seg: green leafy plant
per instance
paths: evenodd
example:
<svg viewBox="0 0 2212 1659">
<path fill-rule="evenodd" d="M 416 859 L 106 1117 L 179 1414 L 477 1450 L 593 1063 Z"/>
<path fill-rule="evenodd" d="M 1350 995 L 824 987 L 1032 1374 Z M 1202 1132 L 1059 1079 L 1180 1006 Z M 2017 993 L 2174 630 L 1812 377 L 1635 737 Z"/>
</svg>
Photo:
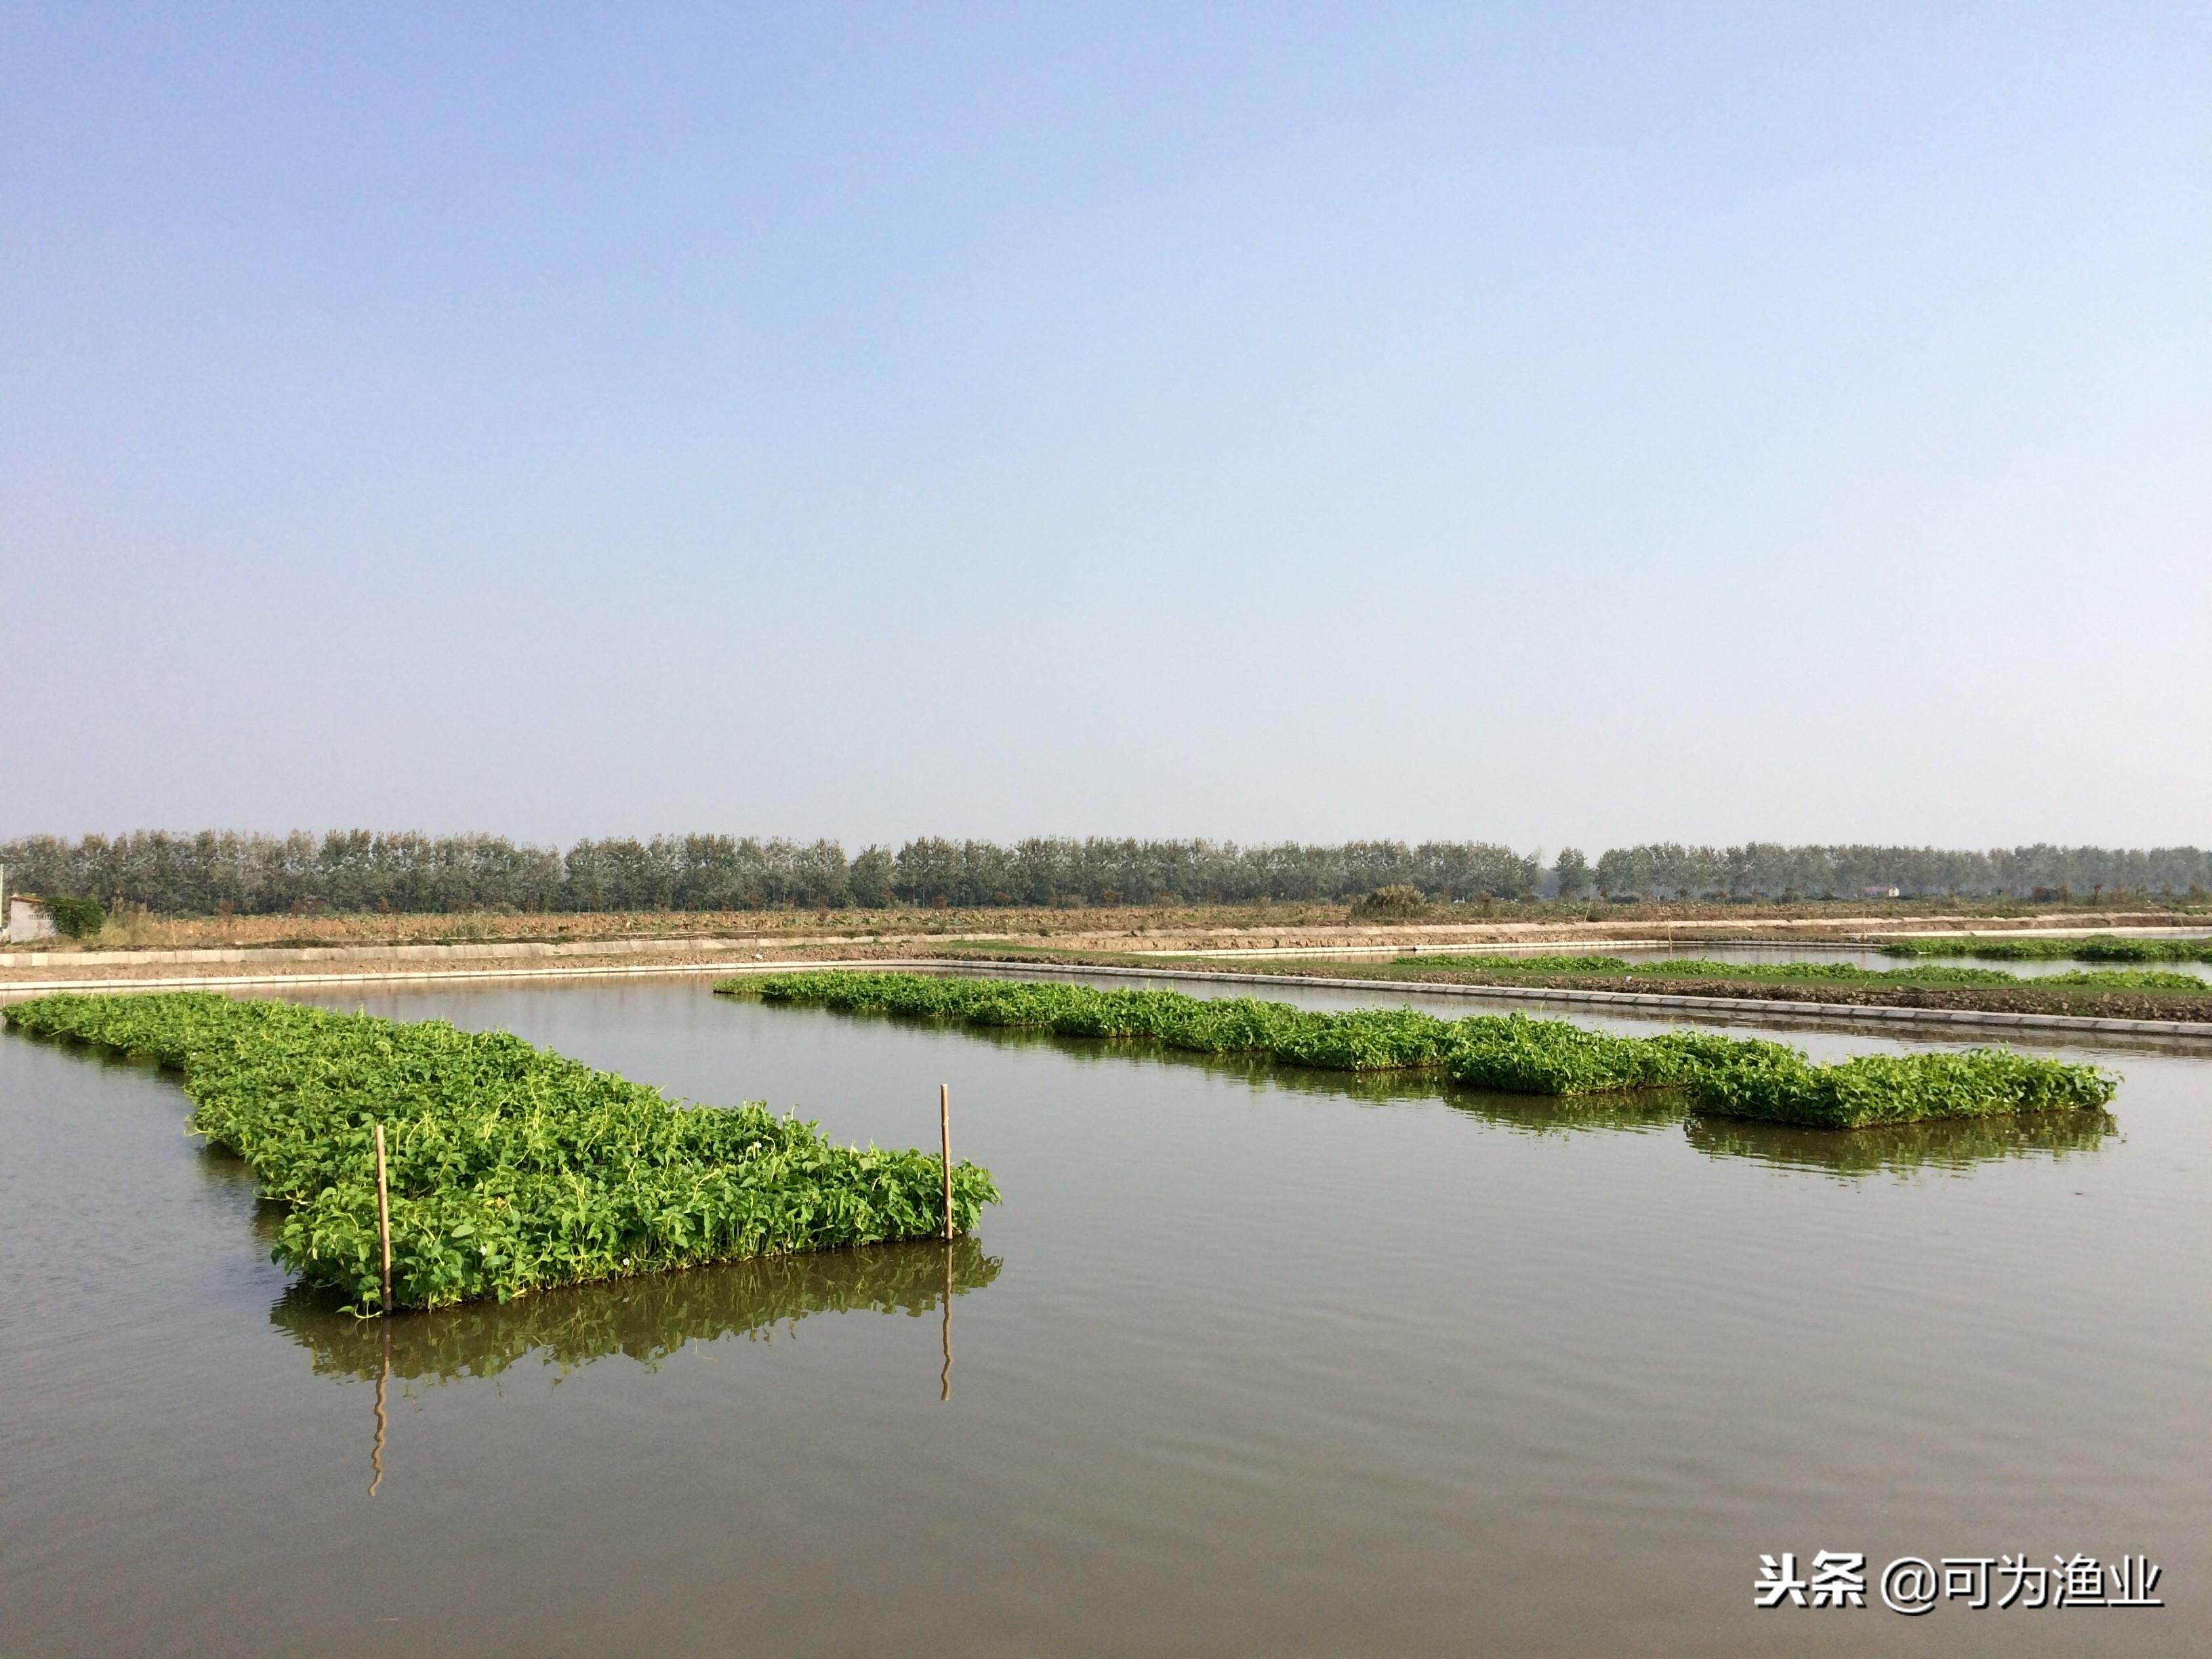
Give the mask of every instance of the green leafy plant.
<svg viewBox="0 0 2212 1659">
<path fill-rule="evenodd" d="M 2201 975 L 2175 970 L 2108 969 L 2076 970 L 2020 981 L 2036 988 L 2051 987 L 2122 990 L 2179 991 L 2212 996 L 2212 981 Z"/>
<path fill-rule="evenodd" d="M 2087 969 L 2030 978 L 2000 969 L 1933 964 L 1881 970 L 1844 963 L 1750 963 L 1685 958 L 1632 962 L 1620 957 L 1589 956 L 1480 957 L 1425 954 L 1395 958 L 1393 968 L 1445 971 L 1497 978 L 1631 978 L 1656 981 L 1702 981 L 1940 988 L 2087 989 L 2185 992 L 2212 995 L 2212 979 L 2180 971 Z"/>
<path fill-rule="evenodd" d="M 2081 938 L 2041 937 L 2001 939 L 1981 936 L 1922 937 L 1892 940 L 1881 948 L 1892 957 L 1961 956 L 1984 960 L 2078 960 L 2113 963 L 2212 962 L 2212 939 L 2141 938 L 2101 935 Z"/>
<path fill-rule="evenodd" d="M 1282 1064 L 1346 1071 L 1431 1068 L 1468 1087 L 1555 1097 L 1643 1088 L 1686 1088 L 1698 1111 L 1830 1127 L 2013 1112 L 2102 1108 L 2116 1091 L 2117 1079 L 2094 1066 L 2021 1056 L 2002 1049 L 1863 1057 L 1823 1066 L 1784 1044 L 1691 1031 L 1632 1038 L 1514 1014 L 1444 1020 L 1409 1007 L 1326 1012 L 1245 998 L 1200 999 L 1165 990 L 1103 991 L 1087 986 L 887 972 L 816 970 L 722 981 L 718 994 L 990 1027 L 1031 1027 L 1072 1037 L 1145 1039 L 1170 1048 L 1202 1054 L 1257 1053 Z"/>
<path fill-rule="evenodd" d="M 87 897 L 58 896 L 41 900 L 59 933 L 70 939 L 85 939 L 96 936 L 106 924 L 106 909 L 97 900 Z"/>
<path fill-rule="evenodd" d="M 1881 969 L 1841 963 L 1751 963 L 1690 958 L 1636 961 L 1599 956 L 1463 957 L 1425 954 L 1398 958 L 1394 966 L 1513 975 L 1631 977 L 1659 981 L 1716 980 L 1761 982 L 1893 985 L 1928 987 L 2016 987 L 2027 982 L 2002 970 L 1941 966 Z"/>
<path fill-rule="evenodd" d="M 286 1004 L 187 993 L 123 996 L 52 995 L 8 1008 L 8 1024 L 23 1031 L 147 1054 L 182 1072 L 195 1130 L 246 1160 L 268 1197 L 289 1206 L 272 1253 L 282 1265 L 367 1307 L 381 1294 L 373 1126 L 383 1125 L 388 1143 L 396 1304 L 433 1306 L 721 1261 L 927 1236 L 943 1231 L 943 1162 L 932 1154 L 836 1146 L 810 1124 L 757 1105 L 684 1108 L 651 1089 L 499 1033 L 467 1033 L 440 1021 L 403 1024 Z M 955 1226 L 966 1231 L 998 1194 L 987 1170 L 964 1163 L 952 1170 Z"/>
</svg>

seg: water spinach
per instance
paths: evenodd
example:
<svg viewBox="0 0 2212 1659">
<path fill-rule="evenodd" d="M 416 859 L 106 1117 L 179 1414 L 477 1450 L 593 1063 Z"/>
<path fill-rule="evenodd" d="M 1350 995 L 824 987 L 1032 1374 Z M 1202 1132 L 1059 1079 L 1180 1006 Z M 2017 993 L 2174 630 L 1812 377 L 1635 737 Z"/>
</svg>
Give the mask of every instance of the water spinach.
<svg viewBox="0 0 2212 1659">
<path fill-rule="evenodd" d="M 1455 956 L 1426 953 L 1397 957 L 1392 966 L 1454 971 L 1550 975 L 1629 976 L 1656 980 L 1734 980 L 1747 982 L 1796 982 L 1948 987 L 2013 987 L 2024 983 L 2018 975 L 2000 970 L 1943 966 L 1877 969 L 1842 963 L 1747 963 L 1692 958 L 1668 958 L 1636 961 L 1606 956 Z"/>
<path fill-rule="evenodd" d="M 2118 969 L 2084 969 L 2029 979 L 2007 970 L 1929 964 L 1890 969 L 1871 969 L 1851 963 L 1806 962 L 1751 963 L 1690 958 L 1635 961 L 1607 956 L 1459 956 L 1425 953 L 1395 958 L 1393 968 L 1512 975 L 1630 977 L 1658 981 L 1733 981 L 1748 983 L 1793 983 L 1934 988 L 2173 990 L 2212 994 L 2212 980 L 2185 972 Z"/>
<path fill-rule="evenodd" d="M 837 1146 L 811 1124 L 753 1103 L 734 1108 L 678 1105 L 654 1090 L 498 1032 L 469 1033 L 440 1021 L 403 1023 L 273 1001 L 240 1002 L 205 992 L 111 996 L 52 995 L 15 1006 L 5 1015 L 17 1030 L 149 1056 L 181 1072 L 195 1129 L 252 1166 L 265 1197 L 289 1206 L 272 1252 L 281 1265 L 368 1308 L 379 1299 L 380 1248 L 371 1126 L 381 1122 L 388 1137 L 396 1304 L 434 1306 L 722 1261 L 941 1234 L 943 1163 L 934 1154 Z M 963 1163 L 953 1169 L 955 1225 L 965 1231 L 998 1195 L 987 1170 Z"/>
<path fill-rule="evenodd" d="M 1885 954 L 1895 957 L 1952 956 L 1985 960 L 2041 960 L 2069 959 L 2108 963 L 2212 962 L 2212 939 L 2144 938 L 2104 935 L 2080 938 L 1969 936 L 1917 936 L 1893 940 L 1881 946 Z"/>
<path fill-rule="evenodd" d="M 732 979 L 714 987 L 722 994 L 985 1026 L 1040 1028 L 1064 1036 L 1144 1039 L 1170 1048 L 1204 1054 L 1256 1053 L 1284 1064 L 1347 1071 L 1423 1068 L 1441 1073 L 1463 1086 L 1512 1093 L 1563 1096 L 1637 1089 L 1680 1089 L 1701 1113 L 1836 1128 L 2018 1112 L 2101 1109 L 2113 1096 L 2118 1080 L 2094 1066 L 2024 1056 L 1997 1048 L 1856 1057 L 1821 1066 L 1787 1044 L 1686 1030 L 1633 1038 L 1515 1014 L 1445 1020 L 1409 1007 L 1327 1012 L 1246 998 L 1201 999 L 1168 990 L 1101 990 L 1083 985 L 849 970 L 820 970 Z"/>
</svg>

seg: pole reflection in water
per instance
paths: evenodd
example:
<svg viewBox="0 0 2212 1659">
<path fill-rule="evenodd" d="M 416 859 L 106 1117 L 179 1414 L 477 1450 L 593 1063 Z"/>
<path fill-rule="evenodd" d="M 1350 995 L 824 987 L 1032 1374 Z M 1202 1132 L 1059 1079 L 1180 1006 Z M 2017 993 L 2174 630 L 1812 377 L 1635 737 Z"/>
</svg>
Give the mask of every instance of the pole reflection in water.
<svg viewBox="0 0 2212 1659">
<path fill-rule="evenodd" d="M 270 1322 L 307 1351 L 315 1373 L 374 1384 L 371 1496 L 382 1480 L 389 1381 L 443 1382 L 495 1376 L 532 1358 L 561 1371 L 619 1353 L 648 1368 L 690 1344 L 740 1335 L 754 1340 L 811 1315 L 866 1311 L 920 1315 L 941 1309 L 940 1399 L 949 1400 L 951 1299 L 990 1285 L 1003 1267 L 971 1237 L 763 1258 L 538 1293 L 506 1304 L 487 1302 L 411 1314 L 397 1321 L 358 1319 L 319 1293 L 295 1287 L 273 1305 Z"/>
</svg>

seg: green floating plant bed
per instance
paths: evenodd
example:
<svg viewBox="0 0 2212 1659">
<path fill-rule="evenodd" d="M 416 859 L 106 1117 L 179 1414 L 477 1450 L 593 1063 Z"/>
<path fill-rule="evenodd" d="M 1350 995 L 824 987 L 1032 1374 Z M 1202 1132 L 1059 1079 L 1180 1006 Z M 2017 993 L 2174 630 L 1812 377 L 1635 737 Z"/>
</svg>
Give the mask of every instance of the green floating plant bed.
<svg viewBox="0 0 2212 1659">
<path fill-rule="evenodd" d="M 1657 981 L 1734 981 L 1745 982 L 1947 988 L 2172 990 L 2212 994 L 2212 981 L 2187 972 L 2118 969 L 2084 969 L 2029 978 L 2006 970 L 1929 965 L 1881 970 L 1844 963 L 1746 963 L 1691 958 L 1671 958 L 1632 962 L 1618 957 L 1586 956 L 1471 957 L 1425 953 L 1395 958 L 1392 968 L 1499 975 L 1632 977 Z M 2185 957 L 2144 959 L 2197 959 Z"/>
<path fill-rule="evenodd" d="M 2044 937 L 2008 938 L 1969 935 L 1913 937 L 1893 939 L 1881 948 L 1891 957 L 1960 956 L 1985 960 L 2077 960 L 2112 963 L 2143 963 L 2169 961 L 2212 962 L 2212 938 L 2187 939 L 2104 935 L 2067 938 Z"/>
<path fill-rule="evenodd" d="M 1566 1023 L 1510 1015 L 1445 1020 L 1411 1008 L 1326 1012 L 1245 998 L 1200 999 L 1167 990 L 1103 991 L 1088 986 L 859 970 L 824 970 L 736 978 L 716 984 L 720 994 L 992 1027 L 1036 1027 L 1065 1036 L 1144 1039 L 1170 1048 L 1203 1054 L 1258 1053 L 1283 1064 L 1346 1071 L 1419 1068 L 1438 1072 L 1463 1086 L 1514 1093 L 1565 1096 L 1638 1089 L 1680 1089 L 1700 1113 L 1835 1128 L 2012 1113 L 2101 1109 L 2115 1093 L 2118 1079 L 2094 1066 L 2025 1056 L 2001 1048 L 1863 1056 L 1823 1066 L 1783 1043 L 1680 1030 L 1647 1037 L 1618 1036 Z"/>
<path fill-rule="evenodd" d="M 114 996 L 51 995 L 6 1009 L 7 1022 L 21 1031 L 149 1055 L 182 1072 L 194 1128 L 251 1165 L 265 1196 L 289 1205 L 272 1255 L 310 1284 L 331 1286 L 364 1309 L 379 1300 L 380 1256 L 372 1127 L 380 1122 L 387 1137 L 395 1304 L 428 1307 L 711 1262 L 938 1235 L 944 1231 L 943 1162 L 933 1154 L 836 1146 L 810 1124 L 752 1103 L 733 1109 L 678 1105 L 654 1090 L 500 1033 L 469 1033 L 441 1022 L 401 1023 L 287 1004 L 186 993 Z M 954 1224 L 965 1231 L 999 1195 L 987 1170 L 964 1163 L 953 1169 Z"/>
</svg>

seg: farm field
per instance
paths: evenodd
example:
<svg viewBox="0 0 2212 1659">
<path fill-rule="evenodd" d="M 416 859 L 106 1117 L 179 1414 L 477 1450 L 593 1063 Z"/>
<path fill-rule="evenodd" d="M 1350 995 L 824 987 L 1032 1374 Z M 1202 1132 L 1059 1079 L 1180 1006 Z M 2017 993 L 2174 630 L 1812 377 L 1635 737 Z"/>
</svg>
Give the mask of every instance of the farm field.
<svg viewBox="0 0 2212 1659">
<path fill-rule="evenodd" d="M 2158 1632 L 2179 1652 L 2212 1644 L 2212 1503 L 2189 1457 L 2212 1344 L 2198 1280 L 2212 1236 L 2212 1059 L 2126 1046 L 2028 1050 L 2122 1077 L 2103 1109 L 1829 1131 L 1697 1117 L 1650 1093 L 1541 1099 L 1466 1090 L 1438 1078 L 1281 1066 L 1255 1054 L 1169 1055 L 1114 1042 L 718 998 L 691 979 L 449 988 L 334 988 L 316 1006 L 495 1031 L 693 1100 L 765 1099 L 863 1144 L 926 1145 L 949 1080 L 955 1146 L 1005 1193 L 951 1252 L 927 1242 L 753 1260 L 361 1322 L 266 1259 L 283 1221 L 240 1163 L 179 1133 L 189 1105 L 175 1077 L 143 1062 L 0 1034 L 0 1383 L 11 1404 L 0 1571 L 9 1645 L 26 1652 L 223 1650 L 246 1595 L 268 1645 L 295 1650 L 730 1651 L 809 1655 L 939 1645 L 969 1654 L 1238 1652 L 1451 1651 L 1471 1629 L 1513 1650 L 1798 1652 L 1819 1636 L 1752 1609 L 1749 1563 L 1759 1550 L 2144 1552 L 2164 1566 Z M 1279 999 L 1316 1013 L 1401 1006 L 1419 988 L 1329 992 L 1285 983 Z M 1816 1061 L 1934 1052 L 1926 1043 L 1792 1033 Z M 2007 1652 L 2077 1651 L 2071 1613 L 2004 1625 Z M 1933 1626 L 1890 1617 L 1855 1626 L 1855 1651 L 1921 1652 Z M 369 1562 L 405 1595 L 330 1592 Z M 1617 1036 L 1664 1034 L 1656 1021 L 1579 1021 Z M 1975 1615 L 1939 1607 L 1936 1623 L 1970 1648 Z"/>
</svg>

